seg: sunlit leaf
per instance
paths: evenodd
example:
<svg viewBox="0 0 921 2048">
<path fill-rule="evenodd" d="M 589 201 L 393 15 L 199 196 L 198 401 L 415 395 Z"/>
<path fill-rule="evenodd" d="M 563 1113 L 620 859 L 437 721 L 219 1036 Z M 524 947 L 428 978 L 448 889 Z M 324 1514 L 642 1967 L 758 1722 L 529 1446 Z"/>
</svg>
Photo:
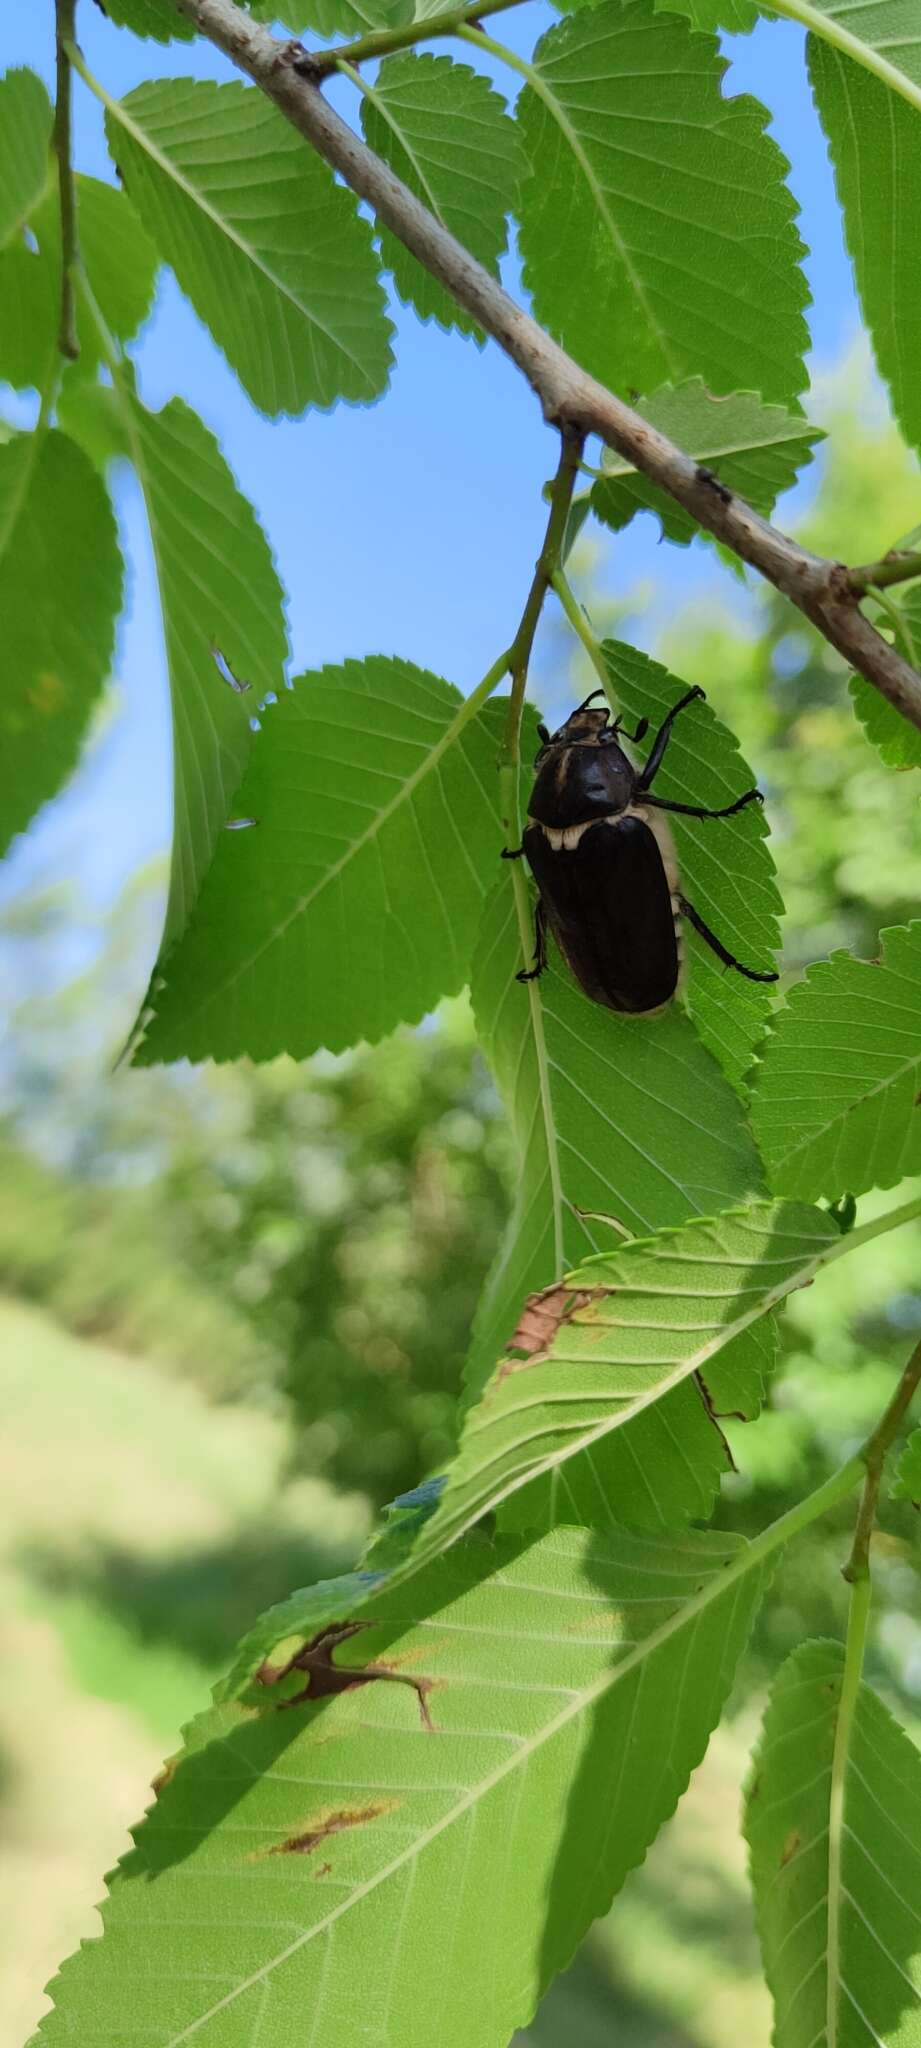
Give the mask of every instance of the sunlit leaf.
<svg viewBox="0 0 921 2048">
<path fill-rule="evenodd" d="M 637 411 L 689 455 L 712 469 L 723 485 L 747 501 L 764 516 L 769 516 L 779 495 L 794 484 L 801 469 L 810 461 L 813 447 L 824 436 L 808 419 L 781 406 L 765 406 L 757 394 L 743 390 L 728 397 L 714 398 L 699 377 L 676 387 L 666 386 L 638 403 Z M 591 494 L 591 511 L 615 531 L 621 530 L 640 510 L 655 512 L 665 538 L 687 545 L 701 529 L 687 512 L 612 451 L 605 451 L 602 460 L 606 480 L 594 484 Z"/>
<path fill-rule="evenodd" d="M 362 1039 L 376 1041 L 401 1021 L 416 1022 L 445 994 L 455 993 L 467 979 L 479 914 L 500 854 L 493 728 L 447 682 L 398 659 L 378 656 L 304 676 L 267 711 L 233 809 L 253 825 L 223 837 L 186 939 L 165 964 L 166 981 L 139 1060 L 269 1058 L 284 1050 L 300 1058 L 322 1046 L 337 1051 Z"/>
<path fill-rule="evenodd" d="M 351 2045 L 371 2012 L 379 2040 L 406 2048 L 504 2048 L 676 1805 L 716 1723 L 761 1590 L 762 1573 L 736 1537 L 697 1534 L 659 1540 L 565 1529 L 527 1549 L 474 1542 L 442 1561 L 407 1593 L 381 1593 L 364 1615 L 366 1626 L 332 1655 L 326 1669 L 354 1671 L 352 1689 L 280 1712 L 227 1706 L 202 1720 L 113 1883 L 102 1941 L 86 1944 L 52 1987 L 57 2009 L 41 2024 L 40 2042 L 115 2040 L 130 2020 L 154 2048 L 194 2035 L 208 2048 L 252 2048 L 284 2048 L 313 2028 L 318 2041 Z M 372 1665 L 394 1676 L 368 1678 Z"/>
<path fill-rule="evenodd" d="M 48 183 L 52 117 L 52 108 L 44 85 L 39 77 L 27 68 L 16 68 L 0 76 L 0 249 L 22 228 Z"/>
<path fill-rule="evenodd" d="M 362 102 L 362 119 L 367 142 L 452 233 L 496 276 L 507 242 L 507 215 L 515 203 L 525 166 L 516 128 L 505 111 L 505 103 L 480 74 L 444 56 L 406 53 L 388 58 Z M 412 305 L 423 319 L 435 317 L 442 325 L 476 333 L 475 324 L 387 228 L 381 228 L 381 251 L 401 298 Z"/>
<path fill-rule="evenodd" d="M 704 1371 L 717 1352 L 794 1289 L 808 1284 L 825 1261 L 839 1255 L 843 1239 L 826 1212 L 793 1203 L 776 1203 L 693 1223 L 585 1261 L 548 1303 L 551 1331 L 541 1348 L 528 1357 L 515 1338 L 477 1406 L 468 1411 L 459 1450 L 437 1511 L 421 1532 L 412 1555 L 414 1566 L 440 1551 L 529 1483 L 553 1477 L 564 1503 L 568 1467 L 577 1459 L 594 1467 L 599 1495 L 614 1498 L 619 1468 L 607 1467 L 607 1446 L 696 1372 Z"/>
<path fill-rule="evenodd" d="M 619 391 L 650 392 L 664 382 L 699 376 L 717 394 L 755 388 L 767 400 L 789 405 L 805 386 L 807 288 L 798 264 L 803 248 L 794 224 L 795 206 L 784 179 L 787 164 L 766 130 L 767 112 L 749 97 L 724 98 L 720 87 L 725 67 L 716 43 L 673 15 L 655 13 L 651 0 L 603 0 L 552 28 L 538 43 L 533 60 L 537 77 L 519 96 L 518 119 L 532 174 L 522 187 L 519 236 L 525 275 L 538 317 L 585 368 Z"/>
<path fill-rule="evenodd" d="M 129 399 L 122 412 L 129 451 L 144 495 L 158 584 L 171 703 L 173 739 L 174 820 L 170 887 L 163 942 L 165 947 L 184 930 L 246 763 L 253 737 L 249 721 L 266 695 L 283 689 L 287 644 L 282 591 L 267 542 L 251 505 L 241 494 L 216 441 L 195 413 L 175 398 L 158 414 Z"/>
<path fill-rule="evenodd" d="M 41 804 L 55 793 L 72 770 L 92 712 L 109 673 L 122 591 L 122 568 L 113 513 L 102 481 L 86 456 L 61 432 L 17 435 L 0 448 L 0 616 L 3 620 L 3 691 L 0 700 L 0 853 L 23 828 Z"/>
<path fill-rule="evenodd" d="M 617 1243 L 616 1230 L 635 1236 L 749 1199 L 763 1191 L 761 1168 L 739 1102 L 677 1007 L 655 1020 L 620 1017 L 587 1000 L 555 956 L 541 980 L 525 988 L 514 979 L 522 949 L 510 882 L 488 904 L 473 969 L 472 992 L 479 1035 L 510 1114 L 517 1147 L 515 1202 L 505 1237 L 480 1305 L 466 1379 L 469 1393 L 478 1395 L 509 1342 L 527 1296 L 551 1284 L 587 1255 Z M 599 1489 L 592 1458 L 575 1463 L 552 1499 L 545 1484 L 513 1503 L 515 1526 L 544 1527 L 552 1511 L 570 1519 L 658 1526 L 709 1513 L 726 1457 L 696 1387 L 690 1382 L 644 1413 L 607 1460 L 605 1490 Z"/>
<path fill-rule="evenodd" d="M 260 91 L 237 84 L 169 78 L 142 84 L 106 114 L 110 147 L 148 231 L 256 405 L 271 416 L 331 405 L 338 399 L 369 400 L 385 389 L 391 360 L 390 335 L 370 227 L 359 215 L 356 200 Z"/>
<path fill-rule="evenodd" d="M 847 17 L 848 29 L 877 46 L 914 86 L 914 105 L 853 59 L 813 34 L 808 39 L 809 72 L 816 104 L 829 147 L 847 242 L 863 314 L 901 431 L 914 448 L 921 451 L 921 365 L 904 338 L 921 323 L 921 279 L 916 258 L 918 213 L 921 206 L 921 44 L 914 15 L 897 0 L 871 0 L 859 9 L 839 2 L 824 9 L 831 19 Z"/>
<path fill-rule="evenodd" d="M 860 1683 L 852 1707 L 843 1688 L 845 1654 L 835 1642 L 812 1642 L 799 1649 L 783 1667 L 773 1686 L 747 1794 L 745 1823 L 765 1969 L 774 2000 L 776 2048 L 868 2048 L 911 2048 L 921 2029 L 921 1756 L 872 1690 Z"/>
<path fill-rule="evenodd" d="M 810 968 L 802 981 L 787 991 L 786 1006 L 777 1013 L 759 1063 L 752 1100 L 752 1118 L 772 1184 L 779 1192 L 809 1198 L 891 1187 L 909 1173 L 921 1171 L 921 923 L 882 931 L 880 962 L 864 962 L 842 952 Z"/>
</svg>

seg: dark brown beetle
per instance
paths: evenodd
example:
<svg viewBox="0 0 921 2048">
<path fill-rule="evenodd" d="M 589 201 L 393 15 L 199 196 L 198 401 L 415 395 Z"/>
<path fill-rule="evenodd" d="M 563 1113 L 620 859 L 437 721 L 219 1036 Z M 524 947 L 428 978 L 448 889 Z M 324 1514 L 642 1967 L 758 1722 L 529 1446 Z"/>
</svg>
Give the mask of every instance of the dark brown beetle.
<svg viewBox="0 0 921 2048">
<path fill-rule="evenodd" d="M 594 1000 L 621 1013 L 650 1016 L 665 1007 L 678 990 L 681 972 L 680 918 L 686 917 L 723 963 L 754 982 L 774 982 L 778 975 L 747 968 L 728 951 L 681 892 L 676 855 L 664 811 L 710 819 L 730 816 L 762 796 L 752 788 L 723 809 L 714 811 L 653 796 L 650 789 L 662 763 L 675 717 L 705 692 L 693 687 L 678 701 L 661 724 L 644 767 L 635 769 L 620 744 L 621 719 L 610 722 L 609 710 L 589 708 L 603 692 L 596 689 L 553 736 L 540 725 L 541 744 L 522 847 L 504 858 L 526 857 L 538 886 L 533 967 L 517 975 L 524 982 L 538 977 L 545 968 L 547 924 L 580 987 Z M 645 718 L 628 738 L 636 745 L 649 729 Z"/>
</svg>

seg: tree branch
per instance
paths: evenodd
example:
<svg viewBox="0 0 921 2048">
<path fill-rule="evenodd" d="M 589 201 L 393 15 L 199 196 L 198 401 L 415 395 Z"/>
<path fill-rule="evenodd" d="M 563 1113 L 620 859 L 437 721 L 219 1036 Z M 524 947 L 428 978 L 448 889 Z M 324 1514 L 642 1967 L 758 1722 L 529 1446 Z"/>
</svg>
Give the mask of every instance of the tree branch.
<svg viewBox="0 0 921 2048">
<path fill-rule="evenodd" d="M 858 599 L 864 596 L 874 589 L 883 589 L 921 577 L 921 552 L 892 549 L 878 561 L 850 569 L 848 573 L 849 588 Z"/>
<path fill-rule="evenodd" d="M 61 293 L 58 347 L 61 354 L 75 361 L 80 352 L 76 321 L 75 278 L 78 261 L 75 184 L 72 157 L 72 72 L 66 45 L 74 40 L 76 0 L 56 0 L 56 94 L 53 138 L 58 170 L 61 235 Z"/>
<path fill-rule="evenodd" d="M 921 1382 L 921 1342 L 918 1343 L 905 1367 L 896 1390 L 877 1427 L 862 1447 L 859 1454 L 865 1467 L 865 1478 L 851 1554 L 842 1574 L 849 1583 L 856 1584 L 869 1578 L 869 1551 L 884 1463 L 906 1413 Z"/>
<path fill-rule="evenodd" d="M 537 395 L 548 423 L 586 435 L 596 434 L 785 595 L 844 657 L 910 722 L 921 730 L 921 678 L 862 614 L 845 565 L 816 557 L 771 525 L 573 361 L 408 190 L 324 100 L 316 82 L 315 62 L 297 42 L 281 43 L 230 0 L 176 0 L 180 11 L 264 91 L 289 121 L 520 368 Z"/>
</svg>

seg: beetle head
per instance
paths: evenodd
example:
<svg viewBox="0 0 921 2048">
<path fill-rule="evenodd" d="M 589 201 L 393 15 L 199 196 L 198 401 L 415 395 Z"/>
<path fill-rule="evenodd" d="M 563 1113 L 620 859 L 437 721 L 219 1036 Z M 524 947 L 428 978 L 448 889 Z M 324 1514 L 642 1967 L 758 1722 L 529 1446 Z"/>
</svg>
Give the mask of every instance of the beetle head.
<svg viewBox="0 0 921 2048">
<path fill-rule="evenodd" d="M 595 698 L 604 694 L 601 690 L 595 690 L 552 735 L 542 724 L 537 728 L 542 744 L 535 759 L 535 767 L 539 766 L 551 749 L 578 746 L 600 747 L 619 744 L 619 736 L 622 723 L 620 716 L 611 721 L 610 712 L 606 704 L 600 709 L 590 708 Z"/>
<path fill-rule="evenodd" d="M 577 708 L 553 735 L 539 728 L 543 744 L 536 758 L 534 786 L 529 801 L 528 818 L 554 834 L 582 824 L 617 816 L 629 806 L 636 787 L 637 773 L 619 741 L 620 719 L 611 722 L 608 708 L 591 709 L 591 698 Z"/>
</svg>

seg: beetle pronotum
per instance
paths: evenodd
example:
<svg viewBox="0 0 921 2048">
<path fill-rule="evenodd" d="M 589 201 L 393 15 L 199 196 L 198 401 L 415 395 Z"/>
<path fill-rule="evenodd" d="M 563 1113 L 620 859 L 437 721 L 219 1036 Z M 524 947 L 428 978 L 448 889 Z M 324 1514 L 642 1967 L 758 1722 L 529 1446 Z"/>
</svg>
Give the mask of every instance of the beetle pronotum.
<svg viewBox="0 0 921 2048">
<path fill-rule="evenodd" d="M 700 818 L 727 818 L 762 797 L 754 787 L 718 811 L 651 795 L 677 714 L 705 693 L 695 686 L 674 705 L 659 728 L 644 767 L 635 769 L 619 742 L 621 719 L 610 722 L 609 710 L 589 708 L 603 692 L 596 689 L 553 736 L 539 725 L 541 743 L 522 847 L 504 853 L 504 859 L 525 856 L 538 887 L 533 966 L 517 975 L 522 982 L 539 977 L 546 964 L 546 926 L 550 926 L 560 951 L 582 989 L 592 999 L 619 1012 L 651 1016 L 665 1007 L 679 989 L 682 961 L 680 918 L 686 917 L 725 966 L 756 982 L 776 982 L 778 974 L 748 968 L 730 953 L 682 893 L 675 848 L 663 813 L 672 812 Z M 644 718 L 629 739 L 636 745 L 649 729 Z"/>
</svg>

